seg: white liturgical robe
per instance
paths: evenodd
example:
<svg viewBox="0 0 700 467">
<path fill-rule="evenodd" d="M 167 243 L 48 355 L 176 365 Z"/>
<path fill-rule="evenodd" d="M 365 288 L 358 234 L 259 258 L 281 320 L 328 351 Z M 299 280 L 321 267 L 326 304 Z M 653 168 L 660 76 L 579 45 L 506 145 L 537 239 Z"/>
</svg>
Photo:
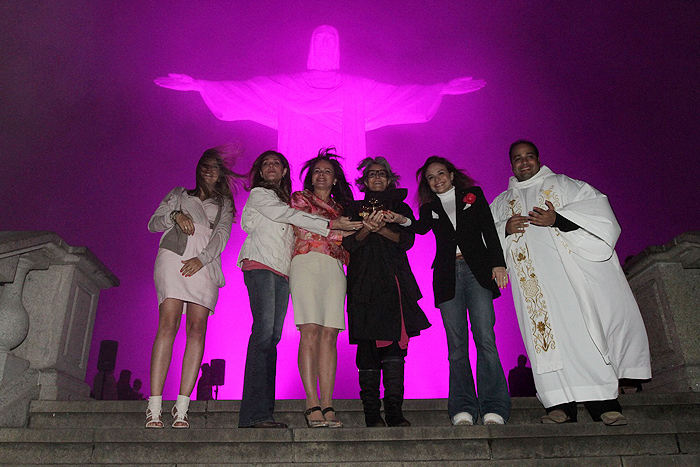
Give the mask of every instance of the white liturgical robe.
<svg viewBox="0 0 700 467">
<path fill-rule="evenodd" d="M 515 306 L 523 339 L 532 365 L 538 397 L 545 407 L 576 401 L 616 399 L 619 378 L 646 379 L 651 377 L 649 346 L 646 331 L 637 305 L 614 249 L 621 230 L 606 196 L 586 183 L 553 172 L 545 165 L 531 179 L 520 182 L 511 176 L 508 189 L 493 201 L 491 208 L 508 267 Z M 536 206 L 546 209 L 546 200 L 553 204 L 558 214 L 577 224 L 580 228 L 567 232 L 551 227 L 527 226 L 525 232 L 506 236 L 505 225 L 510 217 L 517 214 L 525 215 Z"/>
</svg>

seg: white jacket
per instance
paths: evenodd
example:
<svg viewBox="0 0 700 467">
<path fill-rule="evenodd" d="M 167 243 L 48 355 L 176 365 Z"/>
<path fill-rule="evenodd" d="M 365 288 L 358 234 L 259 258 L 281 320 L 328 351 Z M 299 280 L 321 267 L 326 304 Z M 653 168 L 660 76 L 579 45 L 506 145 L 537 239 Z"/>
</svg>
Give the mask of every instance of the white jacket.
<svg viewBox="0 0 700 467">
<path fill-rule="evenodd" d="M 174 226 L 169 214 L 174 210 L 183 210 L 192 218 L 193 222 L 203 225 L 209 226 L 210 222 L 207 217 L 201 201 L 195 196 L 189 196 L 185 187 L 176 187 L 164 198 L 149 221 L 148 228 L 150 232 L 164 232 L 161 240 Z M 220 287 L 225 286 L 225 279 L 222 270 L 220 256 L 230 236 L 233 218 L 231 200 L 225 199 L 221 209 L 221 215 L 219 221 L 214 227 L 207 246 L 196 256 L 207 269 L 211 279 Z"/>
<path fill-rule="evenodd" d="M 241 216 L 240 226 L 248 235 L 240 251 L 237 265 L 241 267 L 245 259 L 256 261 L 265 265 L 284 275 L 288 275 L 294 241 L 294 234 L 290 224 L 297 226 L 321 235 L 327 236 L 330 232 L 328 228 L 329 220 L 323 217 L 294 209 L 280 200 L 273 190 L 257 187 L 252 189 Z"/>
</svg>

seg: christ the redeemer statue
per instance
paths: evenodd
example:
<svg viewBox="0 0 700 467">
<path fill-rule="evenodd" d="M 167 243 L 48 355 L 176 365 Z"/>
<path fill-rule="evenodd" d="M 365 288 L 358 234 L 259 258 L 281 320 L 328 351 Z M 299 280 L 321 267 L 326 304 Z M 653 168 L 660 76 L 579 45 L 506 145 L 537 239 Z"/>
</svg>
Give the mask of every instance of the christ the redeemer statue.
<svg viewBox="0 0 700 467">
<path fill-rule="evenodd" d="M 485 85 L 484 81 L 467 78 L 455 79 L 446 84 L 394 86 L 339 72 L 338 31 L 331 26 L 323 25 L 315 29 L 312 37 L 306 73 L 253 78 L 245 81 L 207 81 L 180 74 L 173 74 L 153 80 L 158 86 L 181 91 L 193 90 L 198 91 L 213 114 L 223 121 L 251 120 L 278 130 L 278 150 L 292 161 L 303 161 L 316 155 L 320 148 L 335 146 L 353 169 L 357 162 L 366 156 L 365 132 L 388 125 L 425 122 L 431 119 L 440 105 L 443 94 L 462 94 L 478 90 Z"/>
</svg>

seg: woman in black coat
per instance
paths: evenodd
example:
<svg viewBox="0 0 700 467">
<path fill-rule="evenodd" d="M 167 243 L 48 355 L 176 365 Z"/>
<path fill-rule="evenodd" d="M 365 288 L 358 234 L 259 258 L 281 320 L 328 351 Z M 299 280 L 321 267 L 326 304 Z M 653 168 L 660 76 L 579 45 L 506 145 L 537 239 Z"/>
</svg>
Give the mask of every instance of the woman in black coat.
<svg viewBox="0 0 700 467">
<path fill-rule="evenodd" d="M 396 189 L 397 176 L 383 157 L 364 159 L 357 168 L 363 173 L 356 181 L 358 188 L 365 193 L 365 200 L 356 206 L 363 221 L 363 228 L 355 234 L 344 238 L 343 245 L 350 253 L 350 261 L 347 268 L 348 324 L 350 342 L 358 346 L 356 360 L 367 427 L 386 425 L 380 414 L 379 383 L 383 371 L 385 416 L 388 426 L 411 426 L 402 413 L 404 386 L 404 358 L 407 354 L 408 340 L 431 325 L 417 303 L 421 294 L 408 262 L 406 251 L 413 246 L 415 235 L 394 224 L 386 224 L 383 217 L 386 209 L 398 213 L 409 219 L 413 218 L 410 207 L 403 201 L 407 194 L 406 189 Z"/>
<path fill-rule="evenodd" d="M 397 222 L 415 233 L 424 234 L 432 229 L 436 242 L 436 255 L 432 266 L 435 305 L 440 309 L 447 336 L 449 366 L 450 370 L 448 412 L 453 425 L 473 425 L 481 414 L 484 424 L 503 424 L 507 421 L 511 405 L 505 378 L 496 347 L 494 330 L 495 320 L 493 300 L 500 295 L 499 288 L 507 286 L 507 276 L 503 254 L 490 209 L 483 192 L 466 174 L 445 158 L 431 155 L 416 173 L 419 183 L 420 219 L 414 222 L 398 213 L 389 213 L 384 217 L 390 222 Z M 478 404 L 468 353 L 468 334 L 467 311 L 477 351 L 477 384 L 479 392 Z"/>
</svg>

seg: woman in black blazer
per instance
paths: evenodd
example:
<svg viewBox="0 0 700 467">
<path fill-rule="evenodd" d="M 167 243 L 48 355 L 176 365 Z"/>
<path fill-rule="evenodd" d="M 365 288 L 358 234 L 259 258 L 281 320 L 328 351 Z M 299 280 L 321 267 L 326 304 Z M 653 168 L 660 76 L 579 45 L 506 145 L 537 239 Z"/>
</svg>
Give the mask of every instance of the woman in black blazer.
<svg viewBox="0 0 700 467">
<path fill-rule="evenodd" d="M 507 286 L 506 265 L 489 206 L 482 191 L 467 174 L 457 168 L 447 159 L 432 155 L 415 174 L 419 182 L 420 219 L 412 223 L 402 215 L 390 212 L 385 215 L 388 222 L 396 222 L 419 234 L 425 234 L 432 229 L 436 242 L 436 255 L 432 266 L 435 305 L 440 309 L 447 336 L 449 366 L 450 370 L 448 412 L 453 425 L 473 425 L 480 413 L 484 424 L 504 424 L 508 418 L 511 405 L 506 382 L 496 346 L 494 330 L 495 318 L 493 299 L 501 295 L 499 289 Z M 467 314 L 469 318 L 477 352 L 477 384 L 479 391 L 478 403 L 468 353 L 469 348 Z"/>
</svg>

